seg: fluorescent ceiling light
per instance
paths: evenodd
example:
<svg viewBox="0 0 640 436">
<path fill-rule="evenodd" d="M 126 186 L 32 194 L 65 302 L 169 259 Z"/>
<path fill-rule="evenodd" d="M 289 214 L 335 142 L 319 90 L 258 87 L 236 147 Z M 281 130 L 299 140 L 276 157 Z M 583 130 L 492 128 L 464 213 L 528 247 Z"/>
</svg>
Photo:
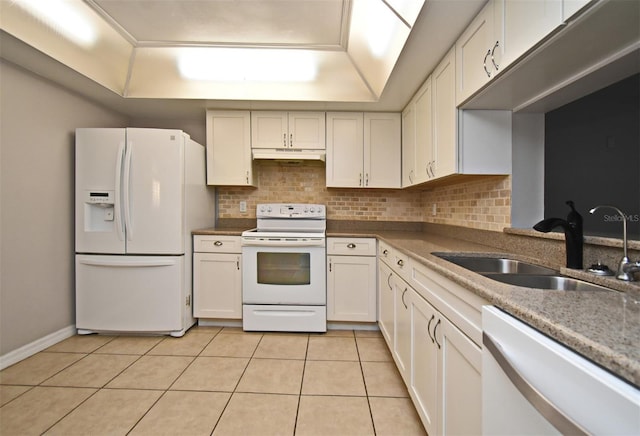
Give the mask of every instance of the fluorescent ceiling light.
<svg viewBox="0 0 640 436">
<path fill-rule="evenodd" d="M 71 0 L 14 0 L 15 4 L 21 7 L 30 14 L 47 25 L 61 35 L 73 42 L 84 47 L 90 47 L 97 41 L 97 34 L 89 19 L 84 16 L 75 6 L 83 4 L 79 2 Z"/>
<path fill-rule="evenodd" d="M 240 81 L 257 82 L 311 82 L 317 77 L 318 62 L 312 51 L 288 49 L 240 48 L 189 48 L 179 55 L 178 62 L 178 68 L 181 75 L 186 79 L 205 81 L 221 81 L 236 82 Z"/>
</svg>

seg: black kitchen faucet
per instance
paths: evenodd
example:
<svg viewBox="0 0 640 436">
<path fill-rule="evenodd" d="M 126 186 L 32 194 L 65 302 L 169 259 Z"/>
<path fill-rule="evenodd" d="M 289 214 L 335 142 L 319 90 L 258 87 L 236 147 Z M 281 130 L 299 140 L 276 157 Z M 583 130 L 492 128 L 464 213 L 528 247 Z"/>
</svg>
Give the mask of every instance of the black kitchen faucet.
<svg viewBox="0 0 640 436">
<path fill-rule="evenodd" d="M 576 210 L 573 201 L 570 200 L 565 202 L 571 209 L 567 216 L 567 219 L 555 218 L 548 218 L 541 221 L 533 226 L 535 230 L 546 233 L 551 231 L 555 228 L 562 227 L 565 233 L 566 251 L 566 264 L 567 268 L 578 269 L 583 269 L 583 234 L 582 217 Z"/>
</svg>

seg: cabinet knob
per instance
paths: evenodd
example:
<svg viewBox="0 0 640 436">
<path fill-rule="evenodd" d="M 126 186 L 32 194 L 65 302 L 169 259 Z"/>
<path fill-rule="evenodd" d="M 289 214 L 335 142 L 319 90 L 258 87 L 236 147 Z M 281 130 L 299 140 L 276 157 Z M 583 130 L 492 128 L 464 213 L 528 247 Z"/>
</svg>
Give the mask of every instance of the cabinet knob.
<svg viewBox="0 0 640 436">
<path fill-rule="evenodd" d="M 397 261 L 397 265 L 401 267 L 404 266 L 404 263 L 402 259 L 401 259 Z"/>
<path fill-rule="evenodd" d="M 356 248 L 356 244 L 352 243 L 348 243 L 350 244 L 347 244 L 347 248 L 352 249 Z"/>
<path fill-rule="evenodd" d="M 386 249 L 384 250 L 383 251 L 383 255 L 387 256 L 388 254 L 388 250 Z"/>
<path fill-rule="evenodd" d="M 223 245 L 223 243 L 222 242 L 218 240 L 219 241 L 215 241 L 214 244 L 214 245 L 218 247 Z"/>
</svg>

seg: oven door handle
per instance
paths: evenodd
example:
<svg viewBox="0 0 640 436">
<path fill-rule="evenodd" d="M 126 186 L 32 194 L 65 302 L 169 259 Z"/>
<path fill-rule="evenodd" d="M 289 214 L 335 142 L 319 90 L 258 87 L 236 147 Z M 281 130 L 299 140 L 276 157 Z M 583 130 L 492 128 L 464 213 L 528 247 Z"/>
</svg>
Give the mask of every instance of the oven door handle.
<svg viewBox="0 0 640 436">
<path fill-rule="evenodd" d="M 242 240 L 242 246 L 249 247 L 319 247 L 317 246 L 325 247 L 325 238 L 312 238 L 314 239 L 298 240 L 277 239 L 257 240 Z"/>
</svg>

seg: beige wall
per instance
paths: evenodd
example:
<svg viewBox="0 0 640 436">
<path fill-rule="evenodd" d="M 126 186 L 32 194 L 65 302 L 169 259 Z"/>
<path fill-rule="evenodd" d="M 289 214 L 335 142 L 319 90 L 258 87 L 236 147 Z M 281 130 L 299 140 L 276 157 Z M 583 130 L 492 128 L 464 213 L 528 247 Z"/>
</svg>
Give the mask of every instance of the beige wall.
<svg viewBox="0 0 640 436">
<path fill-rule="evenodd" d="M 76 127 L 122 127 L 127 125 L 127 119 L 42 80 L 7 63 L 0 62 L 1 93 L 0 101 L 0 356 L 74 324 L 74 221 L 73 214 L 74 164 L 73 157 L 74 131 Z"/>
<path fill-rule="evenodd" d="M 218 218 L 255 218 L 256 204 L 275 202 L 326 203 L 328 219 L 337 220 L 428 222 L 499 231 L 510 224 L 510 209 L 511 179 L 507 176 L 484 177 L 422 190 L 325 188 L 325 166 L 321 163 L 292 164 L 288 163 L 264 162 L 255 165 L 259 188 L 235 187 L 218 187 Z M 239 201 L 247 201 L 247 213 L 240 213 Z M 436 205 L 436 216 L 432 215 L 432 204 Z"/>
</svg>

